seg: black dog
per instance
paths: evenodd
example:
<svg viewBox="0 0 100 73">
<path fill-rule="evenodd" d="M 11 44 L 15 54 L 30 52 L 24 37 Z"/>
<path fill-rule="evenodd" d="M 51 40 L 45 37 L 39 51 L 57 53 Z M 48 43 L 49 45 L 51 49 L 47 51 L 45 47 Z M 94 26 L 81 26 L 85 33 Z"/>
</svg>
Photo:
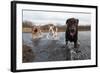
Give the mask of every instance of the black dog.
<svg viewBox="0 0 100 73">
<path fill-rule="evenodd" d="M 66 33 L 65 32 L 66 45 L 68 44 L 68 41 L 73 42 L 74 42 L 74 48 L 77 48 L 77 44 L 78 36 L 78 26 L 79 20 L 75 18 L 69 18 L 66 22 L 67 26 Z"/>
</svg>

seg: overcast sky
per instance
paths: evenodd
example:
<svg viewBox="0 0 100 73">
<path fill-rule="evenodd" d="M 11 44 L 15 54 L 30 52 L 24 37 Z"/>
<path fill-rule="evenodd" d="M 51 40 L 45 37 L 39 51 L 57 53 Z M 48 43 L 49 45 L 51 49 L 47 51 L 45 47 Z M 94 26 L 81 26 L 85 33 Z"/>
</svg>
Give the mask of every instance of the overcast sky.
<svg viewBox="0 0 100 73">
<path fill-rule="evenodd" d="M 25 11 L 27 10 L 23 11 L 23 21 L 30 21 L 36 24 L 41 24 L 41 25 L 49 23 L 60 24 L 61 25 L 65 25 L 65 23 L 68 18 L 72 18 L 73 17 L 79 19 L 79 25 L 90 25 L 91 23 L 91 14 L 86 13 L 88 14 L 84 13 L 75 13 L 61 12 L 52 12 L 38 11 L 27 11 L 29 10 Z"/>
</svg>

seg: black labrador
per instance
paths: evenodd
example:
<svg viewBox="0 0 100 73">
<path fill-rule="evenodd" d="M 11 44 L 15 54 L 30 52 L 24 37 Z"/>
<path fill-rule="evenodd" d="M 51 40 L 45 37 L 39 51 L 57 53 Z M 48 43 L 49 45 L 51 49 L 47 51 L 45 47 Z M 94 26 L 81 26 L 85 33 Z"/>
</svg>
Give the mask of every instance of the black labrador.
<svg viewBox="0 0 100 73">
<path fill-rule="evenodd" d="M 68 20 L 67 18 L 66 24 L 67 26 L 65 34 L 65 40 L 66 38 L 65 42 L 66 40 L 66 46 L 68 43 L 68 41 L 73 42 L 74 42 L 74 48 L 75 48 L 79 47 L 77 46 L 78 36 L 78 26 L 79 20 L 75 18 L 69 18 Z"/>
</svg>

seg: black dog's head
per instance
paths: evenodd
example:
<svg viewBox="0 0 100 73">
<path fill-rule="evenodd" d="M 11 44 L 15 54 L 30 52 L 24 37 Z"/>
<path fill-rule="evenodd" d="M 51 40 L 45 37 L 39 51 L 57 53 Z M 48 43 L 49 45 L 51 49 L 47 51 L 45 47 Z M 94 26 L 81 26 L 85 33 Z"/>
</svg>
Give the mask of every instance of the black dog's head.
<svg viewBox="0 0 100 73">
<path fill-rule="evenodd" d="M 79 20 L 75 18 L 69 18 L 66 22 L 67 26 L 67 30 L 68 30 L 70 36 L 73 36 L 77 33 L 78 29 L 78 24 Z"/>
</svg>

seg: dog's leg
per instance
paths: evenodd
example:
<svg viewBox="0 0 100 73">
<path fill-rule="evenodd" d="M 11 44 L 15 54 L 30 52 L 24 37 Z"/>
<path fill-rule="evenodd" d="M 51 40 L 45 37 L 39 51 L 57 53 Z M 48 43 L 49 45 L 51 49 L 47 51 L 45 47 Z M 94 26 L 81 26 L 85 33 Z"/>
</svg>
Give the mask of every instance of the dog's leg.
<svg viewBox="0 0 100 73">
<path fill-rule="evenodd" d="M 77 45 L 77 41 L 74 41 L 74 48 L 75 48 L 79 47 Z"/>
<path fill-rule="evenodd" d="M 80 42 L 78 41 L 74 41 L 74 48 L 79 48 L 80 44 Z"/>
<path fill-rule="evenodd" d="M 74 51 L 75 49 L 76 53 L 80 53 L 81 51 L 79 49 L 79 45 L 81 45 L 77 42 L 74 42 Z"/>
</svg>

